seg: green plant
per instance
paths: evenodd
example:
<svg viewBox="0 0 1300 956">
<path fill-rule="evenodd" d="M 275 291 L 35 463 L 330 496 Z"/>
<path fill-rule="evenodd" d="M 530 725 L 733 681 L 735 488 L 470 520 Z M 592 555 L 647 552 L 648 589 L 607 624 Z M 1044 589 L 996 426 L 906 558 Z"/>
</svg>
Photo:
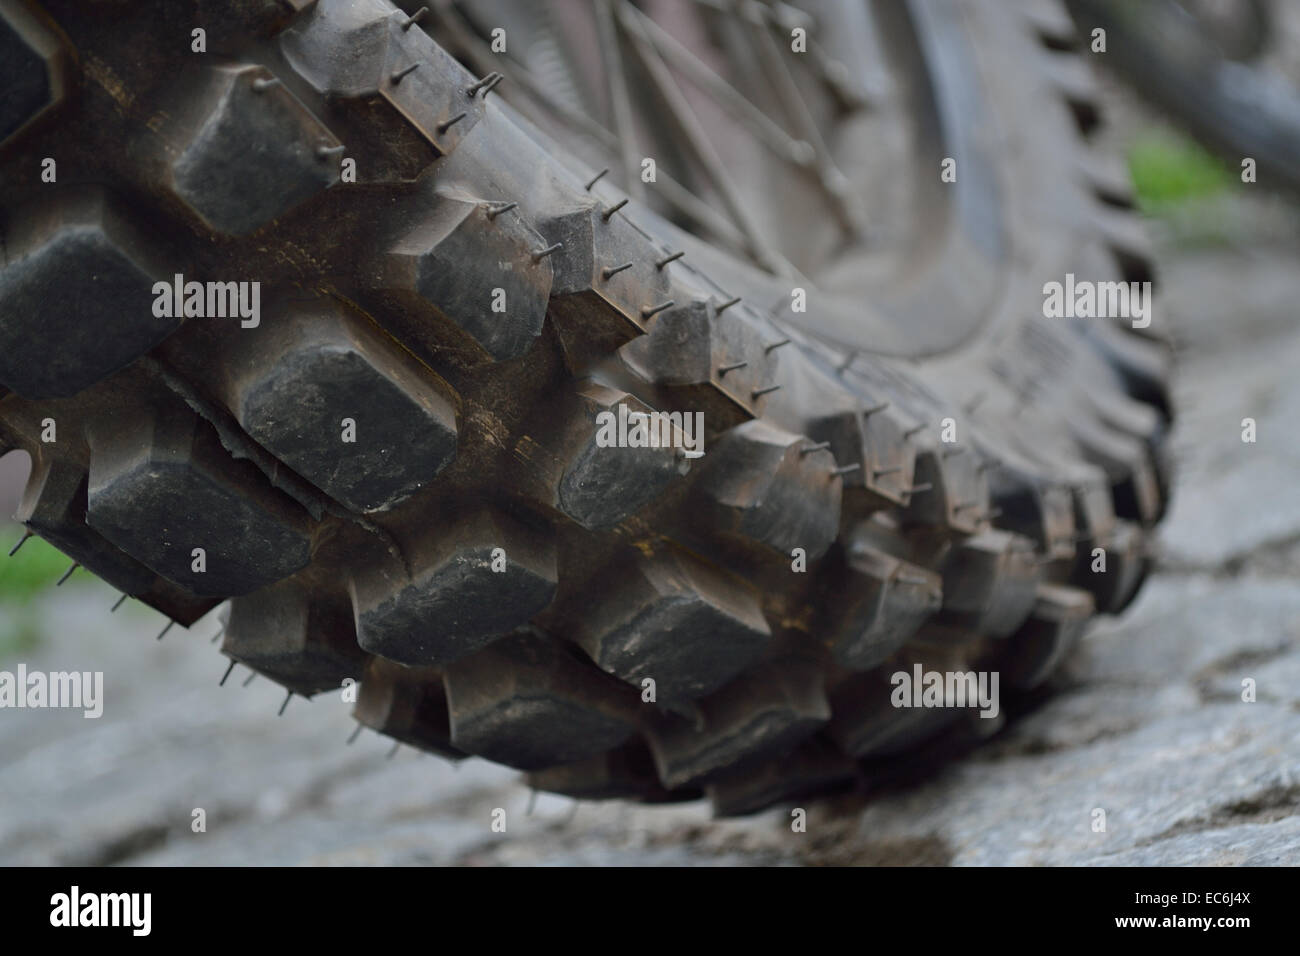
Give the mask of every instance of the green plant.
<svg viewBox="0 0 1300 956">
<path fill-rule="evenodd" d="M 1172 131 L 1163 131 L 1142 136 L 1129 148 L 1128 161 L 1140 204 L 1148 212 L 1164 206 L 1212 195 L 1225 189 L 1231 181 L 1231 174 L 1222 163 L 1193 140 Z"/>
<path fill-rule="evenodd" d="M 24 543 L 19 553 L 11 558 L 0 557 L 0 607 L 28 604 L 38 596 L 53 586 L 66 571 L 73 561 L 39 537 L 32 537 Z M 0 535 L 6 554 L 23 532 L 16 528 L 7 528 L 8 534 Z M 76 581 L 75 576 L 68 583 Z"/>
<path fill-rule="evenodd" d="M 42 594 L 53 588 L 71 564 L 71 560 L 39 537 L 32 537 L 24 543 L 20 552 L 10 559 L 0 555 L 0 661 L 32 651 L 39 643 L 41 633 L 37 614 L 31 605 Z M 21 529 L 13 526 L 0 526 L 0 544 L 6 553 L 22 535 Z M 64 587 L 74 586 L 75 576 Z"/>
</svg>

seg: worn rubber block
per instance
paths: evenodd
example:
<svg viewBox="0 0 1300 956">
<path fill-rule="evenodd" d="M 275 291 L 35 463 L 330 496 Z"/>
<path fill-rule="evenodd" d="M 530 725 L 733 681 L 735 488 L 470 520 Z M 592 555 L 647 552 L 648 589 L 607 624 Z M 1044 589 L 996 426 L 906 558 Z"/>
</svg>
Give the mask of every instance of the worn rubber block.
<svg viewBox="0 0 1300 956">
<path fill-rule="evenodd" d="M 453 746 L 524 771 L 575 762 L 620 745 L 635 732 L 639 700 L 635 691 L 617 682 L 551 639 L 526 632 L 504 638 L 481 651 L 446 667 L 444 681 L 448 696 Z"/>
<path fill-rule="evenodd" d="M 214 430 L 183 407 L 107 421 L 90 431 L 91 459 L 88 491 L 88 521 L 92 528 L 163 577 L 198 595 L 231 596 L 244 594 L 273 583 L 306 566 L 311 552 L 310 519 L 297 503 L 272 487 L 251 463 L 233 460 L 221 445 Z"/>
<path fill-rule="evenodd" d="M 540 532 L 500 513 L 480 512 L 429 536 L 423 550 L 411 557 L 412 573 L 392 563 L 367 567 L 354 576 L 352 585 L 359 644 L 370 653 L 413 666 L 441 666 L 475 652 L 501 635 L 523 625 L 552 600 L 556 586 L 555 549 L 549 533 Z"/>
</svg>

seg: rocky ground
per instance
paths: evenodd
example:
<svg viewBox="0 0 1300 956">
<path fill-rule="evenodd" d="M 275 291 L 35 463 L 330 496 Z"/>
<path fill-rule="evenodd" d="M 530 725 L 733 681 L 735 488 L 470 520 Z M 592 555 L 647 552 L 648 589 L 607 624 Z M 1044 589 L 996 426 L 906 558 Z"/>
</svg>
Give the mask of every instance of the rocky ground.
<svg viewBox="0 0 1300 956">
<path fill-rule="evenodd" d="M 970 756 L 922 782 L 867 801 L 852 796 L 808 806 L 807 832 L 792 832 L 788 808 L 739 821 L 712 821 L 704 805 L 646 808 L 538 796 L 534 806 L 513 773 L 472 759 L 457 768 L 366 732 L 349 747 L 350 706 L 337 698 L 294 699 L 280 718 L 281 691 L 237 668 L 224 689 L 216 685 L 226 662 L 206 640 L 218 626 L 211 620 L 157 642 L 160 616 L 136 606 L 108 615 L 115 594 L 98 582 L 76 579 L 38 608 L 43 640 L 25 659 L 30 669 L 104 670 L 107 707 L 98 721 L 68 711 L 5 711 L 0 722 L 0 863 L 261 864 L 753 864 L 863 863 L 1144 865 L 1148 864 L 1300 864 L 1300 496 L 1293 483 L 1300 472 L 1300 329 L 1293 304 L 1300 299 L 1294 210 L 1264 198 L 1231 207 L 1243 234 L 1209 248 L 1167 239 L 1162 250 L 1163 309 L 1182 346 L 1175 447 L 1179 481 L 1161 543 L 1161 569 L 1126 616 L 1094 628 L 1063 674 L 1061 693 Z M 1242 444 L 1241 419 L 1258 421 L 1258 442 Z M 505 810 L 506 832 L 491 830 L 496 809 Z M 195 833 L 190 824 L 201 807 L 207 831 Z M 1246 679 L 1254 681 L 1256 700 L 1241 699 Z M 17 529 L 0 527 L 0 541 L 16 539 Z M 1093 827 L 1103 809 L 1105 832 Z"/>
</svg>

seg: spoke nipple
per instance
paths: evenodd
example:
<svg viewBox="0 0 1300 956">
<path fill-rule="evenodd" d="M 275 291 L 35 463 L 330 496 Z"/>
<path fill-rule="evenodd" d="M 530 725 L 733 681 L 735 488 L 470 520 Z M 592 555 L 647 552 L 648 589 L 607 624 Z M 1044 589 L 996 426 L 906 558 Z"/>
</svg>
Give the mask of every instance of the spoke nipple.
<svg viewBox="0 0 1300 956">
<path fill-rule="evenodd" d="M 491 78 L 482 91 L 482 95 L 484 99 L 494 90 L 496 86 L 504 80 L 504 74 L 498 73 L 493 77 Z"/>
<path fill-rule="evenodd" d="M 219 687 L 224 685 L 237 663 L 234 659 L 231 659 L 229 665 L 219 683 Z"/>
<path fill-rule="evenodd" d="M 429 10 L 427 6 L 420 8 L 403 21 L 402 26 L 403 31 L 407 31 L 414 25 L 419 22 L 428 14 Z"/>
<path fill-rule="evenodd" d="M 253 80 L 251 85 L 254 92 L 261 93 L 282 83 L 278 78 L 258 78 Z"/>
<path fill-rule="evenodd" d="M 831 476 L 842 476 L 851 473 L 860 469 L 862 467 L 858 462 L 846 465 L 837 467 L 831 470 Z"/>
<path fill-rule="evenodd" d="M 124 592 L 115 603 L 112 607 L 110 613 L 116 612 L 128 598 L 130 596 Z"/>
<path fill-rule="evenodd" d="M 780 384 L 776 384 L 753 390 L 751 393 L 752 398 L 756 399 L 760 397 L 774 392 L 778 390 L 782 387 Z"/>
<path fill-rule="evenodd" d="M 725 376 L 728 372 L 747 367 L 748 363 L 747 361 L 741 361 L 736 363 L 730 364 L 725 366 L 719 367 L 718 371 L 719 377 Z"/>
<path fill-rule="evenodd" d="M 900 466 L 872 470 L 872 477 L 873 481 L 885 476 L 898 473 L 904 469 Z"/>
<path fill-rule="evenodd" d="M 156 640 L 162 640 L 175 624 L 175 620 L 170 620 L 167 624 L 157 636 Z"/>
<path fill-rule="evenodd" d="M 715 309 L 715 313 L 720 314 L 729 308 L 741 302 L 741 297 L 737 296 L 719 305 Z"/>
<path fill-rule="evenodd" d="M 351 745 L 358 738 L 364 727 L 364 725 L 358 722 L 356 727 L 352 733 L 347 739 L 346 744 Z"/>
<path fill-rule="evenodd" d="M 687 253 L 683 250 L 671 254 L 655 262 L 657 270 L 662 270 L 672 262 L 682 258 Z"/>
<path fill-rule="evenodd" d="M 903 440 L 909 440 L 916 435 L 925 430 L 926 426 L 925 424 L 921 424 L 908 429 L 902 433 Z"/>
<path fill-rule="evenodd" d="M 606 282 L 613 276 L 633 267 L 634 262 L 628 262 L 615 267 L 608 267 L 602 270 L 602 277 Z"/>
<path fill-rule="evenodd" d="M 277 716 L 282 716 L 286 709 L 293 695 L 293 691 L 289 690 L 286 695 L 286 697 L 280 707 Z"/>
<path fill-rule="evenodd" d="M 929 491 L 933 488 L 932 483 L 924 483 L 916 485 L 904 490 L 906 494 L 911 495 Z"/>
<path fill-rule="evenodd" d="M 791 344 L 791 339 L 787 338 L 765 346 L 765 353 L 770 353 L 777 349 L 785 346 Z"/>
<path fill-rule="evenodd" d="M 603 220 L 608 222 L 614 214 L 628 204 L 629 199 L 626 197 L 604 210 L 601 214 Z"/>
<path fill-rule="evenodd" d="M 610 169 L 606 167 L 596 174 L 585 186 L 585 191 L 590 191 L 599 180 L 609 173 Z"/>
<path fill-rule="evenodd" d="M 61 585 L 71 577 L 71 576 L 80 566 L 79 562 L 74 562 L 56 583 L 56 587 Z"/>
<path fill-rule="evenodd" d="M 890 407 L 890 402 L 887 401 L 877 406 L 864 410 L 863 414 L 864 418 L 869 417 L 880 412 L 884 411 Z"/>
<path fill-rule="evenodd" d="M 815 444 L 807 445 L 800 449 L 800 455 L 804 456 L 817 451 L 828 449 L 830 446 L 830 441 L 824 441 Z"/>
<path fill-rule="evenodd" d="M 557 242 L 546 248 L 535 251 L 531 254 L 533 262 L 538 262 L 562 248 L 563 243 Z"/>
<path fill-rule="evenodd" d="M 257 671 L 252 671 L 245 680 L 241 684 L 242 687 L 247 687 L 253 680 L 257 675 Z"/>
</svg>

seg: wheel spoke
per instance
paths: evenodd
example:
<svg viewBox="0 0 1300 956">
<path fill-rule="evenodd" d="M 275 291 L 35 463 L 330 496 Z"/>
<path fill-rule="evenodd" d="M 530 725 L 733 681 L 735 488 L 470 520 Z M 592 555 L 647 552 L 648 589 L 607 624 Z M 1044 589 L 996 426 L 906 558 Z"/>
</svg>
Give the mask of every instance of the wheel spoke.
<svg viewBox="0 0 1300 956">
<path fill-rule="evenodd" d="M 699 6 L 733 21 L 740 39 L 777 89 L 782 109 L 796 119 L 790 132 L 686 45 L 627 0 L 591 0 L 601 70 L 608 88 L 608 127 L 596 110 L 585 110 L 546 83 L 520 59 L 519 45 L 504 55 L 493 52 L 471 19 L 451 0 L 431 0 L 432 17 L 477 73 L 499 72 L 507 78 L 508 100 L 547 138 L 555 122 L 586 138 L 597 156 L 603 152 L 622 173 L 622 185 L 629 195 L 644 202 L 649 198 L 641 178 L 642 127 L 639 122 L 649 104 L 632 96 L 628 56 L 643 70 L 676 135 L 675 143 L 706 190 L 697 190 L 659 167 L 654 195 L 662 209 L 690 222 L 701 233 L 742 253 L 768 272 L 783 276 L 795 273 L 795 267 L 772 245 L 717 150 L 677 76 L 677 71 L 801 178 L 806 178 L 822 193 L 837 222 L 848 235 L 861 235 L 861 228 L 846 199 L 842 176 L 836 169 L 770 29 L 790 23 L 812 28 L 812 20 L 803 12 L 783 4 L 770 5 L 747 0 L 693 0 Z"/>
<path fill-rule="evenodd" d="M 792 137 L 757 106 L 695 55 L 691 50 L 635 7 L 625 3 L 623 9 L 636 19 L 661 56 L 668 59 L 747 126 L 758 140 L 771 148 L 778 157 L 793 166 L 799 174 L 810 178 L 823 194 L 841 227 L 856 236 L 862 232 L 862 223 L 851 211 L 842 188 L 837 189 L 831 184 L 843 181 L 844 177 L 834 167 L 824 146 L 820 149 L 812 143 Z"/>
<path fill-rule="evenodd" d="M 766 23 L 747 22 L 748 30 L 784 110 L 795 125 L 801 138 L 812 146 L 815 152 L 819 180 L 829 199 L 832 210 L 843 228 L 851 234 L 861 234 L 865 228 L 854 204 L 846 193 L 847 179 L 835 164 L 779 46 Z"/>
<path fill-rule="evenodd" d="M 609 87 L 611 114 L 624 176 L 624 186 L 630 194 L 639 199 L 644 199 L 644 189 L 639 173 L 634 117 L 611 0 L 593 0 L 599 37 L 600 53 Z"/>
<path fill-rule="evenodd" d="M 801 167 L 813 158 L 810 144 L 800 142 L 792 137 L 747 98 L 696 56 L 691 50 L 635 7 L 629 5 L 624 8 L 638 21 L 662 56 L 671 61 L 701 87 L 710 93 L 738 119 L 744 121 L 751 131 L 781 158 Z"/>
<path fill-rule="evenodd" d="M 511 57 L 509 67 L 502 63 L 502 57 L 491 52 L 450 0 L 437 0 L 434 11 L 443 26 L 481 73 L 493 68 L 507 76 L 514 99 L 517 104 L 519 90 L 523 90 L 533 110 L 527 111 L 535 124 L 540 123 L 537 107 L 595 141 L 605 150 L 616 154 L 619 144 L 617 135 L 591 116 L 580 112 L 558 99 L 551 96 L 527 68 Z M 738 249 L 744 249 L 744 239 L 725 218 L 665 171 L 658 171 L 661 196 L 679 213 Z"/>
<path fill-rule="evenodd" d="M 761 265 L 771 271 L 778 271 L 780 258 L 772 251 L 746 206 L 698 119 L 671 72 L 635 19 L 625 13 L 627 6 L 625 0 L 619 6 L 619 21 L 656 89 L 668 107 L 670 116 L 681 135 L 683 142 L 712 184 L 726 210 L 744 237 L 748 253 Z"/>
</svg>

